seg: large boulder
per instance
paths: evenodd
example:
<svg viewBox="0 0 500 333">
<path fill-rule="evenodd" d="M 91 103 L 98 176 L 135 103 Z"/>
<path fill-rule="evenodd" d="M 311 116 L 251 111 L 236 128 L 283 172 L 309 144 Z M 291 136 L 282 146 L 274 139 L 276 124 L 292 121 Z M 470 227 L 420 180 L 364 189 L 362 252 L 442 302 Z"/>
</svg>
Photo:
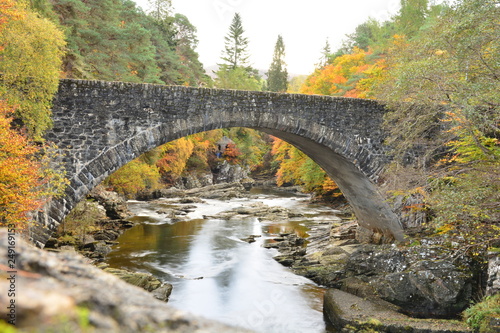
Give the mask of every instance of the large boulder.
<svg viewBox="0 0 500 333">
<path fill-rule="evenodd" d="M 440 318 L 455 317 L 469 305 L 474 286 L 474 275 L 468 258 L 463 256 L 453 257 L 453 250 L 431 245 L 400 248 L 392 246 L 363 245 L 354 253 L 350 256 L 346 266 L 347 276 L 354 276 L 371 285 L 379 297 L 400 307 L 404 313 L 415 317 Z"/>
</svg>

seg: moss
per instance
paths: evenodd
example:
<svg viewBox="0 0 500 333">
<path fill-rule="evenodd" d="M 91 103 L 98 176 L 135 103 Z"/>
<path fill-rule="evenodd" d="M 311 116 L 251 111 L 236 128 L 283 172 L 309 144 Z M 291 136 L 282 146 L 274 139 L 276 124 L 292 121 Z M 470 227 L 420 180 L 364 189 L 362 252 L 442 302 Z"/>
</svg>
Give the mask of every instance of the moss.
<svg viewBox="0 0 500 333">
<path fill-rule="evenodd" d="M 487 297 L 481 302 L 474 305 L 468 309 L 464 313 L 464 317 L 468 325 L 473 329 L 478 332 L 483 333 L 498 332 L 498 325 L 494 324 L 496 322 L 500 322 L 500 293 L 492 296 Z"/>
</svg>

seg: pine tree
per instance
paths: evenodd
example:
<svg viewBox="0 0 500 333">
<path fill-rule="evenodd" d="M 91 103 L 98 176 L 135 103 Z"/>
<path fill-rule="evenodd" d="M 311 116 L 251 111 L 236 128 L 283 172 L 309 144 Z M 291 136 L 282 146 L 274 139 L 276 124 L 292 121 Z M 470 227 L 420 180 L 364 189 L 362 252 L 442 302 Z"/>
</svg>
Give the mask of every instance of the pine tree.
<svg viewBox="0 0 500 333">
<path fill-rule="evenodd" d="M 224 54 L 221 59 L 228 63 L 224 65 L 231 69 L 235 69 L 238 67 L 243 67 L 248 64 L 248 60 L 249 56 L 248 54 L 247 47 L 249 42 L 247 38 L 243 36 L 244 30 L 242 26 L 242 22 L 239 13 L 235 13 L 233 20 L 229 28 L 229 32 L 225 39 L 225 49 Z"/>
<path fill-rule="evenodd" d="M 149 12 L 152 17 L 158 22 L 164 21 L 167 18 L 171 16 L 172 8 L 171 0 L 148 0 L 149 4 L 151 8 Z"/>
<path fill-rule="evenodd" d="M 329 63 L 331 55 L 331 48 L 328 40 L 327 38 L 325 45 L 322 50 L 320 59 L 318 64 L 316 64 L 316 67 L 321 68 L 325 66 Z"/>
<path fill-rule="evenodd" d="M 273 59 L 268 72 L 267 73 L 267 90 L 275 92 L 286 92 L 288 85 L 288 73 L 286 68 L 286 64 L 284 60 L 285 52 L 285 48 L 282 36 L 279 34 L 274 50 Z"/>
<path fill-rule="evenodd" d="M 228 89 L 251 90 L 262 90 L 262 83 L 258 71 L 250 66 L 248 62 L 249 55 L 247 49 L 249 39 L 243 36 L 244 32 L 240 15 L 236 13 L 230 26 L 228 35 L 225 38 L 225 49 L 221 58 L 225 63 L 219 65 L 219 70 L 215 73 L 217 77 L 215 80 L 215 85 L 217 88 Z"/>
</svg>

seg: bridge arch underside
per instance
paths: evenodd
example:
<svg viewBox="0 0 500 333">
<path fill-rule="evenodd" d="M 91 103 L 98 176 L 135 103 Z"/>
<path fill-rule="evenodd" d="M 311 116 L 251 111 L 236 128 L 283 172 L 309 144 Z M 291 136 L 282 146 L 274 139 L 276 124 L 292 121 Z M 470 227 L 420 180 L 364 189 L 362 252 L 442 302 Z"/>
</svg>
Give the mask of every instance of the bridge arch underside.
<svg viewBox="0 0 500 333">
<path fill-rule="evenodd" d="M 68 158 L 65 162 L 70 182 L 63 197 L 52 200 L 43 211 L 38 214 L 35 225 L 30 229 L 30 238 L 37 246 L 42 247 L 64 218 L 91 190 L 119 168 L 144 153 L 163 144 L 185 136 L 209 130 L 234 127 L 249 127 L 273 135 L 290 143 L 300 149 L 322 167 L 337 184 L 349 202 L 355 213 L 359 224 L 368 229 L 380 232 L 397 240 L 404 240 L 403 230 L 397 216 L 390 208 L 378 191 L 374 182 L 386 163 L 383 152 L 375 153 L 361 144 L 366 142 L 345 135 L 328 127 L 292 117 L 281 118 L 271 114 L 262 114 L 257 121 L 252 115 L 245 115 L 243 119 L 221 114 L 211 120 L 200 115 L 190 119 L 179 119 L 171 122 L 152 124 L 150 127 L 136 130 L 134 135 L 119 139 L 120 125 L 114 124 L 115 128 L 107 134 L 117 141 L 93 158 L 86 160 L 92 147 L 70 148 L 62 151 Z"/>
</svg>

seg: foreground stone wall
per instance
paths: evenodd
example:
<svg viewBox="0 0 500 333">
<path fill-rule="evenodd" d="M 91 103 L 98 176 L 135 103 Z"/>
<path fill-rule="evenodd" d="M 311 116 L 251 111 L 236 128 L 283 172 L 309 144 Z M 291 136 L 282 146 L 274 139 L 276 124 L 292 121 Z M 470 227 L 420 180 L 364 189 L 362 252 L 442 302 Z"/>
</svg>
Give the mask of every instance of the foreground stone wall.
<svg viewBox="0 0 500 333">
<path fill-rule="evenodd" d="M 383 105 L 371 100 L 227 90 L 206 89 L 129 83 L 74 80 L 61 80 L 58 94 L 54 101 L 53 112 L 54 128 L 46 135 L 47 140 L 56 143 L 64 156 L 57 162 L 65 164 L 71 183 L 62 199 L 54 200 L 37 217 L 38 224 L 30 229 L 30 237 L 38 246 L 42 246 L 67 213 L 94 187 L 117 169 L 143 153 L 160 145 L 187 135 L 214 129 L 233 127 L 248 127 L 263 131 L 283 139 L 298 147 L 324 168 L 327 173 L 335 180 L 355 211 L 361 225 L 372 230 L 378 230 L 397 239 L 403 239 L 402 229 L 397 217 L 383 200 L 375 185 L 379 174 L 388 160 L 383 142 L 384 136 L 381 126 L 384 110 Z"/>
</svg>

